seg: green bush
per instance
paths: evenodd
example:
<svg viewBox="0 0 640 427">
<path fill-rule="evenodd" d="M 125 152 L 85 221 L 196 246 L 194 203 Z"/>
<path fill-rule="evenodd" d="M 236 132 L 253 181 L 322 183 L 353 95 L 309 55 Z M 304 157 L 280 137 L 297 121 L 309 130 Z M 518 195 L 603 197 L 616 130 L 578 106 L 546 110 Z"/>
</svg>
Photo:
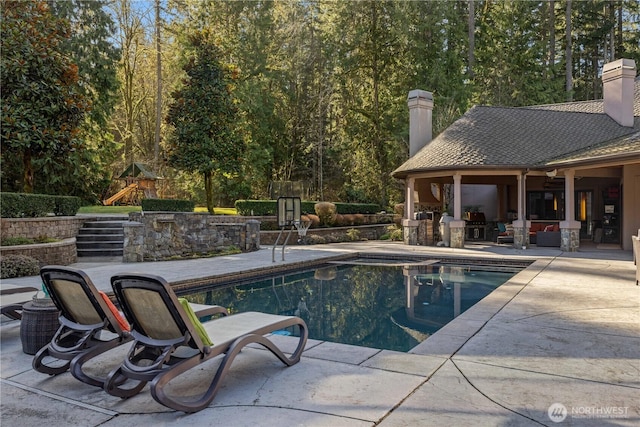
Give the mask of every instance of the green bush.
<svg viewBox="0 0 640 427">
<path fill-rule="evenodd" d="M 274 200 L 237 200 L 234 205 L 236 209 L 238 214 L 244 216 L 272 216 L 276 215 L 277 207 L 277 202 Z"/>
<path fill-rule="evenodd" d="M 174 199 L 142 199 L 141 206 L 143 211 L 154 211 L 177 212 L 193 212 L 195 207 L 195 203 L 190 200 Z"/>
<path fill-rule="evenodd" d="M 0 216 L 6 218 L 39 217 L 46 216 L 55 210 L 55 196 L 39 194 L 17 193 L 10 193 L 2 192 L 0 195 Z"/>
<path fill-rule="evenodd" d="M 277 215 L 277 200 L 236 200 L 235 207 L 239 215 L 248 216 L 272 216 Z M 372 214 L 377 213 L 381 210 L 379 205 L 375 204 L 359 203 L 334 203 L 337 214 Z M 315 205 L 322 202 L 312 201 L 301 201 L 301 214 L 316 214 Z"/>
<path fill-rule="evenodd" d="M 1 246 L 13 246 L 24 245 L 33 244 L 35 243 L 34 239 L 23 237 L 6 237 L 8 238 L 3 238 L 0 243 Z"/>
<path fill-rule="evenodd" d="M 81 198 L 73 196 L 55 196 L 55 202 L 54 211 L 53 211 L 56 216 L 75 216 L 79 210 L 82 205 L 82 201 Z"/>
<path fill-rule="evenodd" d="M 82 199 L 72 196 L 60 196 L 40 194 L 16 193 L 10 193 L 2 192 L 0 196 L 1 201 L 0 216 L 7 218 L 40 217 L 46 216 L 50 213 L 60 216 L 75 216 L 82 204 Z"/>
<path fill-rule="evenodd" d="M 340 214 L 373 214 L 377 213 L 381 211 L 380 205 L 376 204 L 358 203 L 347 203 L 335 202 L 336 212 Z"/>
<path fill-rule="evenodd" d="M 34 258 L 24 255 L 8 255 L 0 257 L 0 278 L 3 279 L 38 275 L 40 270 L 39 262 Z"/>
</svg>

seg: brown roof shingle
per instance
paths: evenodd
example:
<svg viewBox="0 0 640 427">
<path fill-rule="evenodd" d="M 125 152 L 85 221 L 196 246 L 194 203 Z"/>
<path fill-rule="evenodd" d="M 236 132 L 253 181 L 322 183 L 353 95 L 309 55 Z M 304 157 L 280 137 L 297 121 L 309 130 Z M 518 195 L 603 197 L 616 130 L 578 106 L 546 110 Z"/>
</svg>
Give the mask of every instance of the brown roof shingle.
<svg viewBox="0 0 640 427">
<path fill-rule="evenodd" d="M 635 124 L 634 128 L 621 126 L 602 111 L 602 100 L 517 108 L 478 106 L 472 108 L 411 158 L 393 172 L 393 176 L 400 179 L 412 172 L 467 168 L 508 168 L 541 167 L 552 162 L 556 163 L 561 159 L 570 160 L 582 156 L 601 155 L 619 150 L 637 150 L 637 134 L 640 129 L 640 79 L 636 79 L 635 90 Z"/>
</svg>

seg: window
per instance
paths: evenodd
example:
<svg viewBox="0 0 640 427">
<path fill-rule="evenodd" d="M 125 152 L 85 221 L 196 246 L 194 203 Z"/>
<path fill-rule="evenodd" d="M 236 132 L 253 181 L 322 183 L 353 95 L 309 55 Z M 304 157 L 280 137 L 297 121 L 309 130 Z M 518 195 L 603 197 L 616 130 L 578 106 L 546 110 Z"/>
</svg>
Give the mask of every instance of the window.
<svg viewBox="0 0 640 427">
<path fill-rule="evenodd" d="M 531 220 L 564 220 L 564 191 L 531 191 L 527 193 L 527 217 Z"/>
</svg>

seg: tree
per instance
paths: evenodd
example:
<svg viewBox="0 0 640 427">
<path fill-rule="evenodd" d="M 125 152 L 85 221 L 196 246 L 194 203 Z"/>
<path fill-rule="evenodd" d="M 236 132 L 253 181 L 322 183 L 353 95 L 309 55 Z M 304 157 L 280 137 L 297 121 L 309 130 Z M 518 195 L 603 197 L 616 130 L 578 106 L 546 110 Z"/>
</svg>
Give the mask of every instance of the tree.
<svg viewBox="0 0 640 427">
<path fill-rule="evenodd" d="M 3 1 L 3 15 L 1 27 L 2 53 L 0 65 L 2 93 L 1 144 L 3 169 L 8 166 L 6 162 L 21 160 L 21 166 L 13 165 L 12 170 L 21 170 L 21 177 L 17 179 L 21 190 L 29 193 L 34 191 L 36 174 L 35 161 L 47 157 L 50 161 L 63 160 L 71 153 L 83 149 L 83 142 L 79 137 L 79 129 L 91 105 L 81 86 L 77 65 L 66 55 L 63 45 L 70 35 L 70 26 L 68 20 L 59 18 L 52 14 L 46 2 Z"/>
<path fill-rule="evenodd" d="M 236 127 L 237 111 L 232 94 L 232 82 L 236 77 L 234 68 L 221 62 L 221 54 L 217 46 L 211 39 L 210 33 L 205 30 L 192 32 L 188 37 L 187 54 L 187 61 L 183 68 L 187 76 L 184 80 L 181 88 L 172 93 L 172 97 L 166 121 L 174 127 L 167 144 L 167 159 L 170 165 L 179 169 L 203 174 L 208 209 L 210 213 L 214 214 L 214 179 L 222 175 L 232 175 L 237 172 L 242 161 L 243 145 L 237 136 Z"/>
<path fill-rule="evenodd" d="M 85 116 L 79 137 L 83 140 L 84 149 L 75 151 L 63 160 L 46 158 L 37 161 L 40 179 L 37 190 L 48 193 L 63 194 L 73 194 L 89 201 L 101 200 L 110 183 L 109 168 L 115 157 L 117 145 L 109 128 L 109 120 L 117 100 L 118 86 L 116 67 L 121 52 L 112 44 L 115 28 L 111 15 L 106 8 L 108 0 L 48 0 L 53 14 L 70 22 L 70 37 L 63 42 L 63 50 L 78 66 L 78 73 L 83 96 L 90 100 L 91 108 Z"/>
</svg>

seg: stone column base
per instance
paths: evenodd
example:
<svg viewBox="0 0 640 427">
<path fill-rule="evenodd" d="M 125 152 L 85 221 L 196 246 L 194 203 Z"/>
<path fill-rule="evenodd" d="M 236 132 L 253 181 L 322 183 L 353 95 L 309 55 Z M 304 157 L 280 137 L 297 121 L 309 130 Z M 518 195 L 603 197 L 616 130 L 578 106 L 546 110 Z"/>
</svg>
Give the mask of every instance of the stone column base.
<svg viewBox="0 0 640 427">
<path fill-rule="evenodd" d="M 580 231 L 581 225 L 579 221 L 560 221 L 561 240 L 561 244 L 560 249 L 567 252 L 575 252 L 579 250 L 580 244 Z"/>
<path fill-rule="evenodd" d="M 402 223 L 403 227 L 403 236 L 404 244 L 409 245 L 418 245 L 418 228 L 420 223 L 421 222 L 417 220 L 403 219 Z"/>
<path fill-rule="evenodd" d="M 520 249 L 529 247 L 530 245 L 529 237 L 530 221 L 515 220 L 513 221 L 514 237 L 514 248 Z"/>
<path fill-rule="evenodd" d="M 464 248 L 465 240 L 465 228 L 466 224 L 465 221 L 459 220 L 454 220 L 449 222 L 450 234 L 450 248 Z"/>
</svg>

